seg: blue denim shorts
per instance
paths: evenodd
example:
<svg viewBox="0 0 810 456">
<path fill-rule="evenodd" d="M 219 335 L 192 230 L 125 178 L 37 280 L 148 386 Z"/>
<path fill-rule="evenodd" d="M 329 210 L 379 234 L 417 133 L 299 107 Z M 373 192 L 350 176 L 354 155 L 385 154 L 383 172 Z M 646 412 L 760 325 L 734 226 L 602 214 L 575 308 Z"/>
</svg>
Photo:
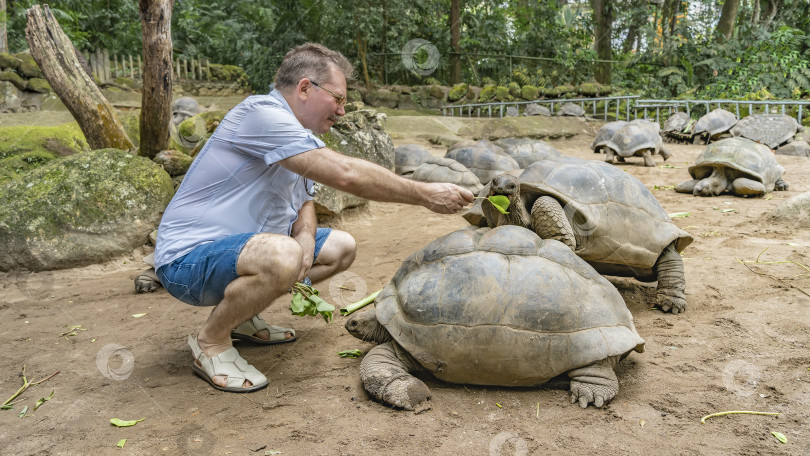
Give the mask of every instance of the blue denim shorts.
<svg viewBox="0 0 810 456">
<path fill-rule="evenodd" d="M 227 286 L 234 280 L 239 277 L 237 270 L 237 261 L 242 249 L 251 237 L 259 233 L 245 233 L 229 236 L 219 240 L 201 245 L 197 247 L 187 254 L 159 268 L 156 273 L 162 284 L 172 296 L 188 304 L 199 306 L 216 306 L 224 297 L 224 292 Z M 331 232 L 331 228 L 318 228 L 315 237 L 314 261 L 317 257 L 326 240 Z"/>
</svg>

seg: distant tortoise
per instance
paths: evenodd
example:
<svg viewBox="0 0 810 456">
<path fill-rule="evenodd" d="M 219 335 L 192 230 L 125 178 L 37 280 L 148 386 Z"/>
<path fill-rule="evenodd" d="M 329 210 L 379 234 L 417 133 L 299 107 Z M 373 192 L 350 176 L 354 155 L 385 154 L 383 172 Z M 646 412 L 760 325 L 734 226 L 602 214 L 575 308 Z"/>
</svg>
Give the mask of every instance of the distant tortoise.
<svg viewBox="0 0 810 456">
<path fill-rule="evenodd" d="M 520 168 L 525 168 L 535 161 L 545 159 L 556 158 L 562 155 L 556 149 L 544 141 L 527 138 L 503 138 L 494 142 L 495 145 L 501 148 L 504 152 L 515 160 Z"/>
<path fill-rule="evenodd" d="M 676 132 L 682 132 L 686 128 L 687 128 L 692 120 L 688 114 L 682 111 L 678 111 L 671 115 L 665 122 L 663 127 L 662 132 L 666 134 Z"/>
<path fill-rule="evenodd" d="M 810 158 L 810 145 L 805 141 L 793 141 L 776 149 L 775 153 L 781 155 L 789 155 L 802 157 L 806 157 Z"/>
<path fill-rule="evenodd" d="M 643 158 L 645 166 L 652 167 L 656 166 L 652 155 L 659 152 L 665 161 L 672 155 L 663 147 L 663 141 L 659 132 L 660 128 L 657 123 L 641 120 L 634 120 L 619 128 L 605 145 L 606 156 L 605 161 L 612 164 L 617 155 L 623 158 L 634 156 L 639 156 Z"/>
<path fill-rule="evenodd" d="M 793 117 L 782 114 L 757 114 L 750 115 L 740 120 L 730 131 L 732 136 L 746 138 L 765 145 L 772 149 L 776 149 L 781 145 L 790 141 L 796 133 L 804 129 Z"/>
<path fill-rule="evenodd" d="M 526 116 L 551 116 L 551 113 L 549 109 L 536 103 L 532 103 L 527 105 L 523 115 Z"/>
<path fill-rule="evenodd" d="M 744 138 L 727 138 L 711 144 L 697 157 L 695 165 L 689 167 L 688 170 L 693 179 L 682 182 L 675 187 L 676 192 L 691 193 L 697 196 L 715 196 L 727 192 L 740 196 L 761 196 L 774 190 L 780 191 L 787 190 L 789 186 L 781 177 L 785 169 L 776 162 L 773 154 L 768 147 Z"/>
<path fill-rule="evenodd" d="M 591 147 L 594 153 L 604 153 L 607 144 L 618 130 L 627 124 L 627 121 L 618 121 L 610 122 L 602 126 L 597 132 L 593 142 L 592 141 Z M 623 157 L 620 156 L 618 160 L 623 161 Z"/>
<path fill-rule="evenodd" d="M 444 182 L 456 184 L 469 190 L 476 194 L 482 187 L 478 177 L 474 174 L 462 164 L 450 158 L 431 157 L 422 164 L 417 167 L 410 176 L 412 180 L 424 182 Z"/>
<path fill-rule="evenodd" d="M 427 149 L 421 146 L 412 144 L 407 144 L 395 148 L 394 152 L 395 156 L 395 172 L 399 175 L 408 175 L 412 173 L 414 169 L 429 159 L 433 157 Z"/>
<path fill-rule="evenodd" d="M 536 386 L 564 373 L 570 378 L 570 400 L 584 408 L 590 403 L 600 408 L 618 394 L 619 384 L 613 368 L 632 351 L 644 352 L 644 342 L 635 329 L 633 319 L 622 298 L 612 285 L 560 243 L 539 238 L 531 231 L 514 225 L 495 228 L 465 229 L 453 232 L 432 242 L 407 258 L 392 279 L 377 296 L 375 310 L 358 313 L 347 321 L 346 328 L 354 337 L 380 343 L 366 354 L 360 365 L 360 376 L 369 395 L 386 404 L 410 410 L 431 398 L 428 387 L 410 373 L 426 370 L 441 380 L 453 383 L 504 386 Z"/>
<path fill-rule="evenodd" d="M 532 229 L 542 238 L 556 239 L 566 244 L 599 272 L 606 275 L 634 277 L 645 282 L 658 281 L 655 304 L 664 311 L 683 312 L 686 306 L 684 270 L 680 253 L 693 241 L 693 237 L 675 225 L 658 201 L 642 183 L 626 172 L 601 162 L 570 157 L 562 157 L 556 160 L 538 161 L 529 166 L 519 177 L 500 175 L 493 179 L 490 185 L 490 195 L 505 195 L 511 202 L 506 215 L 497 212 L 487 199 L 482 201 L 482 210 L 488 226 L 517 225 Z"/>
<path fill-rule="evenodd" d="M 584 117 L 586 114 L 585 110 L 579 105 L 569 102 L 564 103 L 556 113 L 557 116 L 567 116 Z"/>
<path fill-rule="evenodd" d="M 451 147 L 444 157 L 455 160 L 467 167 L 471 172 L 477 176 L 481 184 L 487 184 L 494 176 L 504 172 L 520 168 L 517 162 L 500 148 L 491 142 L 486 140 L 480 140 L 472 144 L 466 143 L 461 147 Z"/>
<path fill-rule="evenodd" d="M 173 125 L 178 126 L 186 119 L 196 115 L 202 113 L 203 109 L 194 98 L 188 97 L 181 97 L 173 102 L 171 107 L 172 109 L 172 121 Z"/>
<path fill-rule="evenodd" d="M 693 126 L 692 131 L 692 135 L 705 135 L 707 144 L 712 140 L 721 139 L 721 135 L 725 134 L 734 127 L 737 122 L 736 115 L 724 109 L 718 108 L 701 117 Z"/>
</svg>

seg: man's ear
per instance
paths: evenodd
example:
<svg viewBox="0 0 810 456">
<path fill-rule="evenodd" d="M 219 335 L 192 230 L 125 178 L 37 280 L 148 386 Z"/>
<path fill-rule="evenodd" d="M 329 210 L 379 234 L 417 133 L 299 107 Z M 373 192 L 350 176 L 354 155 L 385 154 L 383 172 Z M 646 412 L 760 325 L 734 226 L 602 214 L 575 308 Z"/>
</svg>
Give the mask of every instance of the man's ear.
<svg viewBox="0 0 810 456">
<path fill-rule="evenodd" d="M 296 96 L 302 101 L 307 100 L 309 92 L 314 87 L 308 78 L 304 78 L 298 81 L 295 91 Z"/>
</svg>

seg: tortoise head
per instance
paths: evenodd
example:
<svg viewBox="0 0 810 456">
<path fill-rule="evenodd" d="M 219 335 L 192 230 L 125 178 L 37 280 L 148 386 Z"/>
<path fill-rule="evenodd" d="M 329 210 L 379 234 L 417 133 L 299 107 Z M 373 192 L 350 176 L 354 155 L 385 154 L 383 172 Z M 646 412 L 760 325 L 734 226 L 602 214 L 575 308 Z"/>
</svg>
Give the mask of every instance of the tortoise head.
<svg viewBox="0 0 810 456">
<path fill-rule="evenodd" d="M 357 338 L 366 341 L 382 343 L 392 339 L 390 335 L 386 329 L 377 319 L 375 310 L 371 309 L 363 312 L 358 312 L 348 319 L 345 325 L 346 330 L 352 335 Z"/>
<path fill-rule="evenodd" d="M 482 207 L 489 226 L 492 227 L 506 225 L 515 225 L 529 228 L 531 224 L 530 216 L 525 206 L 525 202 L 522 198 L 520 192 L 520 182 L 516 176 L 509 174 L 502 174 L 494 177 L 490 182 L 490 189 L 489 196 L 501 195 L 507 197 L 509 201 L 509 209 L 507 214 L 501 214 L 495 211 L 490 202 L 486 200 L 482 200 Z"/>
<path fill-rule="evenodd" d="M 520 191 L 520 184 L 517 177 L 510 174 L 502 174 L 494 177 L 490 184 L 490 196 L 497 195 L 503 195 L 510 199 L 510 205 L 519 197 Z"/>
</svg>

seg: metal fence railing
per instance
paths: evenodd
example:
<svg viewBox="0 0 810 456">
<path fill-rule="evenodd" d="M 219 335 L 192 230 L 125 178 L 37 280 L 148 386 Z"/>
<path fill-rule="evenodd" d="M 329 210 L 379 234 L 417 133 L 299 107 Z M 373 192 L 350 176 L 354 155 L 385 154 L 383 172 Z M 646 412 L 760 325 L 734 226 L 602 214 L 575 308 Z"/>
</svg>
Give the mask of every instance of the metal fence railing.
<svg viewBox="0 0 810 456">
<path fill-rule="evenodd" d="M 623 112 L 625 121 L 640 118 L 662 122 L 662 112 L 668 117 L 677 111 L 681 110 L 692 116 L 694 112 L 698 117 L 716 108 L 722 108 L 734 112 L 738 118 L 757 113 L 778 113 L 793 116 L 801 124 L 805 108 L 810 105 L 810 101 L 782 100 L 751 101 L 747 100 L 670 100 L 642 99 L 638 96 L 618 96 L 616 97 L 582 98 L 574 99 L 552 99 L 529 101 L 518 101 L 479 103 L 442 106 L 442 114 L 446 116 L 475 117 L 503 117 L 510 106 L 520 108 L 530 104 L 547 105 L 554 116 L 555 105 L 559 106 L 568 102 L 579 104 L 587 114 L 589 108 L 592 117 L 608 120 L 609 114 L 615 113 L 613 120 L 620 120 Z"/>
<path fill-rule="evenodd" d="M 624 96 L 568 99 L 547 99 L 531 101 L 517 101 L 448 105 L 440 107 L 443 115 L 454 116 L 457 111 L 459 116 L 472 117 L 482 117 L 483 112 L 485 117 L 493 117 L 493 110 L 497 117 L 503 117 L 508 107 L 524 107 L 530 104 L 547 105 L 553 116 L 555 111 L 555 105 L 560 106 L 566 103 L 579 104 L 582 109 L 588 112 L 587 106 L 594 117 L 603 116 L 604 120 L 608 120 L 608 114 L 615 110 L 616 119 L 619 119 L 623 110 L 626 119 L 630 121 L 631 109 L 634 100 L 640 97 L 636 95 Z"/>
</svg>

